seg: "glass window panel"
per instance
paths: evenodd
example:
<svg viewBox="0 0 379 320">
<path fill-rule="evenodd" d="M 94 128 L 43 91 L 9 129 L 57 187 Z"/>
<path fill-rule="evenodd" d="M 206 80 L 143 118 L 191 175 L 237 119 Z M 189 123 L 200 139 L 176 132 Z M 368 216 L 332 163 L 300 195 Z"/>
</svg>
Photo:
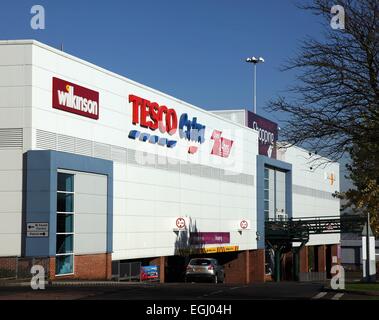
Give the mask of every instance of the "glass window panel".
<svg viewBox="0 0 379 320">
<path fill-rule="evenodd" d="M 58 173 L 58 191 L 74 192 L 74 188 L 73 184 L 74 180 L 74 176 L 70 174 L 60 173 Z"/>
<path fill-rule="evenodd" d="M 269 177 L 269 169 L 265 168 L 264 173 L 264 178 L 268 179 Z"/>
<path fill-rule="evenodd" d="M 264 210 L 269 210 L 269 202 L 268 201 L 264 201 Z"/>
<path fill-rule="evenodd" d="M 269 189 L 269 180 L 264 180 L 264 189 Z"/>
<path fill-rule="evenodd" d="M 64 274 L 68 274 L 73 273 L 73 255 L 66 255 L 62 256 L 56 256 L 56 274 L 60 275 Z"/>
<path fill-rule="evenodd" d="M 73 212 L 74 210 L 74 196 L 73 194 L 57 193 L 57 211 L 60 212 Z"/>
<path fill-rule="evenodd" d="M 57 233 L 68 233 L 73 232 L 73 215 L 71 214 L 57 214 Z"/>
<path fill-rule="evenodd" d="M 59 254 L 72 253 L 73 251 L 73 235 L 65 235 L 57 234 L 56 245 L 56 253 Z"/>
<path fill-rule="evenodd" d="M 264 193 L 264 199 L 267 200 L 269 199 L 269 190 L 265 190 Z"/>
</svg>

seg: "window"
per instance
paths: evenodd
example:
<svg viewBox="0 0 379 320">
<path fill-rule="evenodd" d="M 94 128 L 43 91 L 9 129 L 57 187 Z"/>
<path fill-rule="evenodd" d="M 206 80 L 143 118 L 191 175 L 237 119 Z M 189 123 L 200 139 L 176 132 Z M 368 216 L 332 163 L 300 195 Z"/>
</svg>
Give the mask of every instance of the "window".
<svg viewBox="0 0 379 320">
<path fill-rule="evenodd" d="M 74 262 L 74 220 L 74 175 L 58 172 L 57 180 L 57 219 L 56 242 L 56 274 L 59 275 L 71 274 L 75 271 L 73 270 Z"/>
<path fill-rule="evenodd" d="M 270 169 L 266 168 L 264 170 L 264 214 L 265 220 L 269 220 L 269 170 Z"/>
</svg>

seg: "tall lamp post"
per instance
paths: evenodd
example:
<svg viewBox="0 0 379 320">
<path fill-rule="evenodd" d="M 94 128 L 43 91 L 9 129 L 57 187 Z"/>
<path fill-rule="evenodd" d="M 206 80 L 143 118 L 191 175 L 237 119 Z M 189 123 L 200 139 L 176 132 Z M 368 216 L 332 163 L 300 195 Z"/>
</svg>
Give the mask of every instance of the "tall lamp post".
<svg viewBox="0 0 379 320">
<path fill-rule="evenodd" d="M 254 76 L 253 99 L 253 110 L 255 114 L 256 112 L 256 67 L 258 63 L 264 63 L 264 59 L 261 57 L 258 58 L 254 57 L 250 57 L 252 58 L 247 58 L 246 61 L 248 63 L 253 63 L 254 67 Z"/>
</svg>

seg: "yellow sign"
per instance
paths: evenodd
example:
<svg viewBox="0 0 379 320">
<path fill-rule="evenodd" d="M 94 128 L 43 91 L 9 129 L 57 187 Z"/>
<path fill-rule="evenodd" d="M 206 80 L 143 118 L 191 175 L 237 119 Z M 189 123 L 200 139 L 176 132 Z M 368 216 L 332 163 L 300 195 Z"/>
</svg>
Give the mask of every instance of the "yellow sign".
<svg viewBox="0 0 379 320">
<path fill-rule="evenodd" d="M 225 246 L 223 247 L 213 247 L 201 248 L 199 251 L 202 253 L 210 254 L 213 253 L 234 252 L 239 250 L 239 246 Z"/>
</svg>

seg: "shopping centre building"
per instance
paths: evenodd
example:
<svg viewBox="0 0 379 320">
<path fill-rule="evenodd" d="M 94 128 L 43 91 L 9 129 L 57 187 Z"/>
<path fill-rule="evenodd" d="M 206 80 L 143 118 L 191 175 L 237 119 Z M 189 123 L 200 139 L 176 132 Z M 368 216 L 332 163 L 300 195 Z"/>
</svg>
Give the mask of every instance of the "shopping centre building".
<svg viewBox="0 0 379 320">
<path fill-rule="evenodd" d="M 0 270 L 17 258 L 43 262 L 48 267 L 49 279 L 109 279 L 120 271 L 120 264 L 136 263 L 142 266 L 155 265 L 159 267 L 161 282 L 179 279 L 190 256 L 212 256 L 224 265 L 227 283 L 265 281 L 269 256 L 265 252 L 265 220 L 296 217 L 339 216 L 339 201 L 331 195 L 339 189 L 339 164 L 315 165 L 311 160 L 313 153 L 297 147 L 278 149 L 278 128 L 276 124 L 246 110 L 237 110 L 210 112 L 180 100 L 38 42 L 37 41 L 0 41 Z M 312 235 L 300 255 L 300 272 L 315 271 L 326 274 L 333 255 L 338 255 L 339 234 Z"/>
</svg>

